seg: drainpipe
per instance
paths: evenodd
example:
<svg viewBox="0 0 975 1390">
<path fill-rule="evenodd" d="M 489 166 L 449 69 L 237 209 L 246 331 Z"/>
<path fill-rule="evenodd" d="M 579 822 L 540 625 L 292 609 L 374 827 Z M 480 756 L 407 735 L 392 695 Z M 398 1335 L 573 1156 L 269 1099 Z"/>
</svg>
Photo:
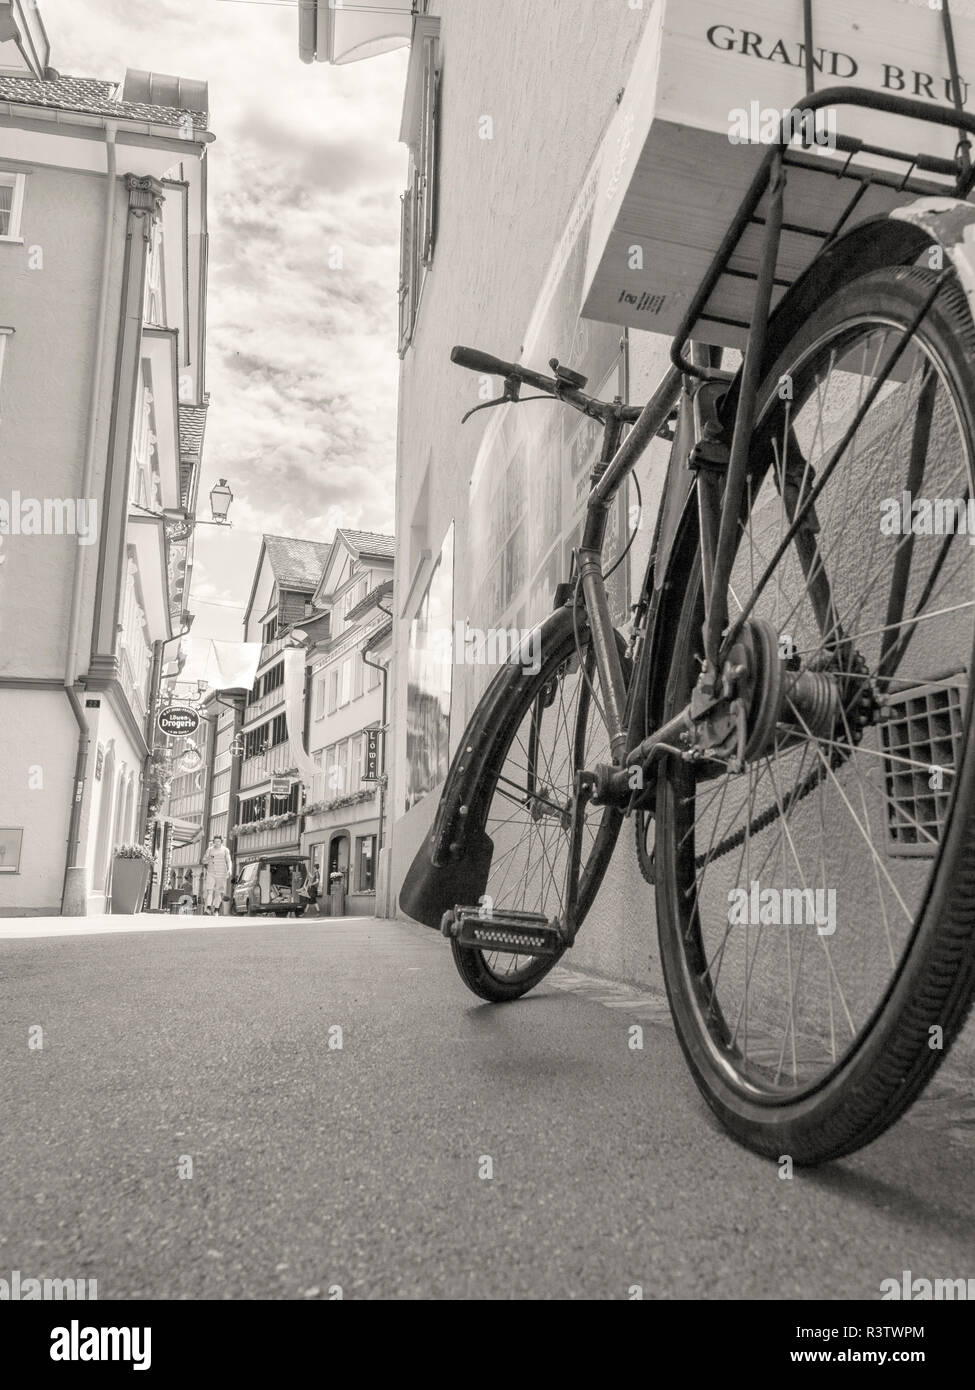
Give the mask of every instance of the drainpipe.
<svg viewBox="0 0 975 1390">
<path fill-rule="evenodd" d="M 232 834 L 236 828 L 239 805 L 239 796 L 243 756 L 232 756 L 230 766 L 230 781 L 228 791 L 228 813 L 225 842 L 230 852 L 232 863 L 231 883 L 236 880 L 237 870 L 237 858 L 236 837 Z M 217 704 L 231 710 L 234 715 L 231 742 L 235 741 L 242 732 L 245 697 L 234 697 L 232 705 L 228 703 L 215 693 L 214 698 Z M 211 828 L 207 825 L 207 835 Z"/>
<path fill-rule="evenodd" d="M 78 637 L 83 581 L 83 548 L 76 545 L 64 680 L 65 692 L 79 731 L 75 772 L 71 796 L 65 867 L 61 903 L 61 916 L 85 916 L 87 911 L 87 888 L 84 863 L 78 864 L 81 818 L 91 739 L 89 725 L 76 690 Z M 103 364 L 107 327 L 117 172 L 116 143 L 117 125 L 109 120 L 105 127 L 106 159 L 106 180 L 103 222 L 103 254 L 81 496 L 87 500 L 91 498 L 96 454 L 98 418 L 103 379 Z"/>
<path fill-rule="evenodd" d="M 388 667 L 380 663 L 369 660 L 366 647 L 361 653 L 363 663 L 379 671 L 382 679 L 382 779 L 380 783 L 379 814 L 379 830 L 377 848 L 377 860 L 384 843 L 384 832 L 386 760 L 386 731 L 388 704 Z M 384 613 L 389 612 L 377 603 L 377 607 Z"/>
<path fill-rule="evenodd" d="M 149 780 L 156 743 L 158 706 L 166 645 L 189 635 L 195 614 L 183 614 L 185 627 L 168 638 L 156 639 L 153 643 L 153 654 L 150 674 L 149 697 L 145 733 L 147 752 L 144 762 L 140 802 L 139 825 L 143 843 L 148 832 Z M 157 888 L 155 873 L 155 862 L 153 862 L 147 892 L 150 905 Z M 160 882 L 157 889 L 161 895 L 164 885 Z"/>
</svg>

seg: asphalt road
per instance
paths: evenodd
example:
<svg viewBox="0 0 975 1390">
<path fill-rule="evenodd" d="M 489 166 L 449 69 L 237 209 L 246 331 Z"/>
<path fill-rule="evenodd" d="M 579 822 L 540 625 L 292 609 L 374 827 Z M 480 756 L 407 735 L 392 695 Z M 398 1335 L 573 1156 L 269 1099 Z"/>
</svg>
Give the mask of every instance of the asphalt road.
<svg viewBox="0 0 975 1390">
<path fill-rule="evenodd" d="M 339 1286 L 345 1298 L 602 1299 L 651 1298 L 874 1299 L 887 1276 L 975 1277 L 974 1127 L 964 1093 L 947 1087 L 865 1152 L 829 1167 L 782 1180 L 777 1167 L 738 1148 L 718 1130 L 690 1081 L 659 1001 L 564 970 L 519 1004 L 483 1005 L 459 982 L 446 943 L 425 928 L 370 920 L 189 925 L 173 930 L 152 931 L 0 940 L 0 1276 L 97 1278 L 99 1298 L 330 1298 Z M 644 1050 L 627 1045 L 634 1021 L 644 1024 Z"/>
</svg>

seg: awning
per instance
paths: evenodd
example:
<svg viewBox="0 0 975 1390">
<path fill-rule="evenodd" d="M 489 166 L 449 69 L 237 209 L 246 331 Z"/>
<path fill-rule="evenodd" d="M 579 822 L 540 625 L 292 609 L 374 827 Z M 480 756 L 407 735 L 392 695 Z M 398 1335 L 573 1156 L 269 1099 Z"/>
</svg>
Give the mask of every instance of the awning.
<svg viewBox="0 0 975 1390">
<path fill-rule="evenodd" d="M 331 0 L 299 0 L 299 52 L 303 63 L 324 62 L 342 64 L 378 55 L 408 44 L 412 30 L 413 0 L 345 0 L 338 6 Z"/>
<path fill-rule="evenodd" d="M 172 847 L 185 847 L 199 841 L 202 837 L 202 825 L 189 820 L 172 818 L 168 821 L 171 827 L 171 836 L 170 843 Z"/>
</svg>

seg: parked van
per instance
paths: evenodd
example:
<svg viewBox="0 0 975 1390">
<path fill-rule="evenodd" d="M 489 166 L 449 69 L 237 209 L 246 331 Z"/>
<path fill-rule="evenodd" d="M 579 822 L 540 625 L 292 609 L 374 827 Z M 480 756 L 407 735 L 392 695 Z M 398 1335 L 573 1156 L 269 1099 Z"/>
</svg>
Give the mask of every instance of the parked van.
<svg viewBox="0 0 975 1390">
<path fill-rule="evenodd" d="M 243 866 L 234 884 L 231 900 L 231 911 L 236 915 L 256 916 L 273 914 L 279 916 L 300 915 L 307 905 L 307 899 L 298 895 L 309 874 L 307 856 L 292 855 L 256 859 Z"/>
</svg>

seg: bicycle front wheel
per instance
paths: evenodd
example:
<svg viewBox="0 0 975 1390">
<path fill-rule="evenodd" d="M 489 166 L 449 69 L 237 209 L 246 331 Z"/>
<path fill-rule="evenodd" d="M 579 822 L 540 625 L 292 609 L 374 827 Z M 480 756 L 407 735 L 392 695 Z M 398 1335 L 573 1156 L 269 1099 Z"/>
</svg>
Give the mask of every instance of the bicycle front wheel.
<svg viewBox="0 0 975 1390">
<path fill-rule="evenodd" d="M 975 334 L 964 294 L 953 279 L 937 290 L 937 276 L 919 267 L 873 272 L 841 290 L 798 328 L 762 386 L 728 602 L 731 622 L 748 611 L 737 656 L 746 672 L 747 738 L 743 763 L 666 759 L 658 783 L 656 842 L 658 924 L 666 983 L 682 1047 L 702 1093 L 732 1135 L 758 1152 L 810 1164 L 850 1153 L 881 1134 L 916 1098 L 963 1024 L 975 986 L 975 773 L 970 680 L 975 642 L 975 448 Z M 664 699 L 665 719 L 685 708 L 700 671 L 703 594 L 697 565 L 684 598 Z M 804 503 L 824 478 L 811 510 Z"/>
</svg>

